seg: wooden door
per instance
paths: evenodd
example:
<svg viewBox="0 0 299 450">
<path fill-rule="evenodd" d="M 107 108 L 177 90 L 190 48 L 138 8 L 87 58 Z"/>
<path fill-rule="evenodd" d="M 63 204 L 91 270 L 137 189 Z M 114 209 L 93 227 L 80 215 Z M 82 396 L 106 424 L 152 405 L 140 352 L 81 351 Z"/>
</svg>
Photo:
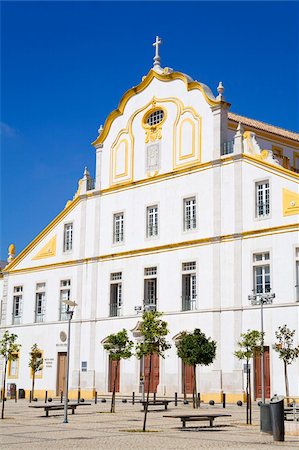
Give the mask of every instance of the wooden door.
<svg viewBox="0 0 299 450">
<path fill-rule="evenodd" d="M 57 364 L 57 382 L 56 395 L 60 395 L 61 392 L 65 393 L 66 385 L 66 371 L 67 357 L 67 353 L 65 352 L 60 352 L 58 353 Z"/>
<path fill-rule="evenodd" d="M 115 372 L 117 364 L 117 361 L 113 360 L 112 361 L 110 357 L 109 359 L 109 369 L 108 388 L 108 392 L 113 392 L 114 382 Z M 120 365 L 118 365 L 116 379 L 115 388 L 115 392 L 119 392 L 120 390 Z"/>
<path fill-rule="evenodd" d="M 152 358 L 151 378 L 150 381 L 150 393 L 156 393 L 157 391 L 157 387 L 159 384 L 159 355 L 153 353 Z M 146 356 L 144 362 L 144 367 L 145 381 L 144 379 L 145 392 L 147 392 L 148 386 L 149 369 L 150 361 L 150 356 Z"/>
<path fill-rule="evenodd" d="M 185 384 L 185 393 L 187 394 L 191 394 L 193 393 L 194 385 L 194 373 L 193 366 L 187 365 L 182 361 L 182 393 L 184 393 L 184 382 Z"/>
<path fill-rule="evenodd" d="M 254 359 L 254 379 L 255 391 L 254 389 L 255 396 L 255 400 L 258 398 L 262 398 L 262 394 L 261 371 L 261 355 L 256 355 Z M 265 398 L 270 398 L 270 356 L 269 347 L 264 347 L 264 370 L 265 392 Z"/>
</svg>

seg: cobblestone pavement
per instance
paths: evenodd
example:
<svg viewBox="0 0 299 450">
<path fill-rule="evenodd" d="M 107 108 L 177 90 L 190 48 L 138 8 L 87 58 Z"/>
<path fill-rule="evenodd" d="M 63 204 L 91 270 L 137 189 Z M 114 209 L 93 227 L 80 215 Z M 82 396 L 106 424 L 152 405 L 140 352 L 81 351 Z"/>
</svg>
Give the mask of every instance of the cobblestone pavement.
<svg viewBox="0 0 299 450">
<path fill-rule="evenodd" d="M 168 411 L 161 410 L 150 411 L 148 415 L 147 428 L 150 432 L 142 433 L 143 415 L 140 405 L 135 404 L 116 402 L 116 414 L 109 414 L 109 403 L 99 403 L 77 409 L 75 415 L 69 415 L 69 424 L 63 424 L 63 411 L 50 412 L 50 416 L 46 419 L 44 410 L 28 408 L 28 400 L 19 400 L 18 403 L 7 401 L 5 407 L 5 419 L 0 421 L 0 449 L 7 449 L 88 449 L 122 450 L 131 449 L 171 450 L 182 449 L 211 449 L 215 450 L 238 449 L 258 450 L 281 449 L 289 450 L 294 449 L 299 449 L 299 437 L 287 436 L 285 442 L 273 442 L 273 437 L 259 432 L 259 411 L 255 405 L 253 415 L 253 425 L 246 425 L 245 407 L 228 406 L 225 410 L 216 406 L 202 405 L 199 412 L 215 412 L 231 414 L 232 417 L 217 418 L 212 429 L 205 422 L 191 423 L 185 430 L 181 429 L 179 419 L 162 418 L 164 414 L 195 413 L 190 405 L 176 407 L 171 403 Z"/>
</svg>

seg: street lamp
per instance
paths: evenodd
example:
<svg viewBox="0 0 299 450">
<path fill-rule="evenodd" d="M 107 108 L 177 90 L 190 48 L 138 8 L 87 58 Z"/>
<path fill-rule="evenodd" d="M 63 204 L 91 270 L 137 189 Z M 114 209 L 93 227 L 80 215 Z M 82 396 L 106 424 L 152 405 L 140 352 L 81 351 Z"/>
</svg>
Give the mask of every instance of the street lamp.
<svg viewBox="0 0 299 450">
<path fill-rule="evenodd" d="M 71 320 L 73 316 L 74 310 L 74 308 L 78 305 L 73 301 L 69 300 L 65 300 L 61 302 L 67 306 L 66 313 L 68 317 L 68 335 L 67 354 L 66 375 L 66 387 L 65 392 L 64 413 L 64 419 L 63 423 L 68 423 L 68 400 L 69 378 L 69 371 L 70 349 L 70 338 Z"/>
<path fill-rule="evenodd" d="M 260 293 L 249 295 L 248 298 L 252 305 L 260 305 L 261 309 L 261 348 L 262 346 L 261 353 L 261 378 L 262 398 L 262 402 L 264 405 L 265 401 L 265 394 L 264 371 L 264 337 L 263 314 L 263 306 L 268 304 L 272 304 L 273 300 L 275 297 L 275 293 L 265 292 L 267 293 Z"/>
</svg>

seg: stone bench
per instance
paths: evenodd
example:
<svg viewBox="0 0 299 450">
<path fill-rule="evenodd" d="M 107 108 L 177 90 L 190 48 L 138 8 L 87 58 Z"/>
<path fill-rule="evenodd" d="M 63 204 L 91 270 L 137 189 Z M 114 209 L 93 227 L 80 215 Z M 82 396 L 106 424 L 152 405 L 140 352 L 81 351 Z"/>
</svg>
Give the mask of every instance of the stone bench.
<svg viewBox="0 0 299 450">
<path fill-rule="evenodd" d="M 64 410 L 64 404 L 60 403 L 62 404 L 53 404 L 33 405 L 29 405 L 30 408 L 40 409 L 43 408 L 46 413 L 46 417 L 50 416 L 49 415 L 49 411 Z M 90 403 L 68 403 L 68 409 L 71 409 L 73 414 L 75 413 L 75 409 L 79 406 L 87 406 L 92 404 Z"/>
<path fill-rule="evenodd" d="M 182 428 L 186 428 L 186 422 L 193 421 L 209 421 L 212 428 L 213 424 L 213 423 L 215 419 L 215 418 L 222 417 L 231 417 L 231 415 L 229 414 L 206 414 L 188 415 L 184 414 L 185 415 L 165 415 L 162 417 L 171 418 L 178 418 L 181 420 L 182 424 Z"/>
</svg>

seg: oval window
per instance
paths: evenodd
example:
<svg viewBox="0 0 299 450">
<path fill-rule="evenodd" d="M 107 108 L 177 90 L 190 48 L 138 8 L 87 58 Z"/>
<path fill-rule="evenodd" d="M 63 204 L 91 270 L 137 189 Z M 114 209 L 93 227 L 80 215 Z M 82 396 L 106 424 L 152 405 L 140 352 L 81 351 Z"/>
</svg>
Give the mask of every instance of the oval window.
<svg viewBox="0 0 299 450">
<path fill-rule="evenodd" d="M 163 112 L 162 108 L 151 113 L 148 117 L 146 121 L 149 126 L 154 126 L 158 124 L 163 121 L 164 115 L 164 110 Z"/>
</svg>

